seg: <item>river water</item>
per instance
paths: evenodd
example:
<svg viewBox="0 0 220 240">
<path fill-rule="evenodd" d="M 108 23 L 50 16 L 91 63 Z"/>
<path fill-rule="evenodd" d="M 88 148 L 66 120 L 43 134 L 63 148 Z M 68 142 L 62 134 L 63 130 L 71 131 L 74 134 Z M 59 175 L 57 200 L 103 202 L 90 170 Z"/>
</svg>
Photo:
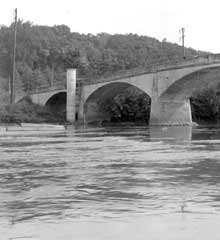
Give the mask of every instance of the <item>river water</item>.
<svg viewBox="0 0 220 240">
<path fill-rule="evenodd" d="M 0 135 L 0 240 L 73 240 L 121 240 L 161 239 L 172 240 L 191 239 L 195 240 L 220 239 L 220 127 L 171 127 L 151 128 L 136 126 L 128 127 L 71 127 L 66 130 L 58 132 L 10 132 Z"/>
</svg>

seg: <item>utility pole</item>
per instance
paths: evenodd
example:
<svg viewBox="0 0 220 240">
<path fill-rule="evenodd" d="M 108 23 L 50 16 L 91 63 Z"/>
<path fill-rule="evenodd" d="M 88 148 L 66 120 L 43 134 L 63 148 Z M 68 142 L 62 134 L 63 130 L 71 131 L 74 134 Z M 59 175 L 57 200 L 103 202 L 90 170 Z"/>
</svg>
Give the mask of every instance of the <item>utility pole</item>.
<svg viewBox="0 0 220 240">
<path fill-rule="evenodd" d="M 185 28 L 181 28 L 180 31 L 181 35 L 180 39 L 182 42 L 183 55 L 183 59 L 185 59 Z"/>
<path fill-rule="evenodd" d="M 12 105 L 15 101 L 15 86 L 16 70 L 16 46 L 17 30 L 17 9 L 16 7 L 14 14 L 15 14 L 14 19 L 14 34 L 13 51 L 13 65 L 11 81 L 10 88 L 11 92 L 10 97 L 10 102 Z"/>
</svg>

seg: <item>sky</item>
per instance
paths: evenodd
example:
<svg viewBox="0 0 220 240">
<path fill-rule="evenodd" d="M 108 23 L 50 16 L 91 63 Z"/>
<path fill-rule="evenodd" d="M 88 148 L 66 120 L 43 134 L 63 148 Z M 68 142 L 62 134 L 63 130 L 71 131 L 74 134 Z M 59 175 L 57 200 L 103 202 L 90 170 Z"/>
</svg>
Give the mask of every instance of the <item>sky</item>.
<svg viewBox="0 0 220 240">
<path fill-rule="evenodd" d="M 51 26 L 55 25 L 64 24 L 69 26 L 73 32 L 88 33 L 96 34 L 102 32 L 113 34 L 118 33 L 124 34 L 131 33 L 153 37 L 159 40 L 163 40 L 165 38 L 170 42 L 181 44 L 180 39 L 181 34 L 179 30 L 183 27 L 185 28 L 185 43 L 186 47 L 191 47 L 195 49 L 216 53 L 220 53 L 220 0 L 125 0 L 35 0 L 8 0 L 4 1 L 2 0 L 0 4 L 0 25 L 8 25 L 12 22 L 14 9 L 18 8 L 18 17 L 25 21 L 29 21 L 39 25 L 47 25 Z"/>
</svg>

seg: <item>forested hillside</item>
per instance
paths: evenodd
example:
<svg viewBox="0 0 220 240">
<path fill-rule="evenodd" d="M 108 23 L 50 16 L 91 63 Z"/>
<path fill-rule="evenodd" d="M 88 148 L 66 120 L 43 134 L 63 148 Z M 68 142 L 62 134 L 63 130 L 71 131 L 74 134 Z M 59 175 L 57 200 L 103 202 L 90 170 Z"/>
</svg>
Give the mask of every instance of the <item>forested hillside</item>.
<svg viewBox="0 0 220 240">
<path fill-rule="evenodd" d="M 131 34 L 124 35 L 118 34 L 112 35 L 105 33 L 101 33 L 97 35 L 87 34 L 81 34 L 70 31 L 69 27 L 63 25 L 50 27 L 46 26 L 40 26 L 34 25 L 29 22 L 25 22 L 19 21 L 17 29 L 17 55 L 16 59 L 17 65 L 17 77 L 16 75 L 17 88 L 23 88 L 24 90 L 33 89 L 39 84 L 50 84 L 51 78 L 58 83 L 62 78 L 62 74 L 68 66 L 78 68 L 85 74 L 95 77 L 111 74 L 121 70 L 125 70 L 134 68 L 148 66 L 160 62 L 174 61 L 182 59 L 182 50 L 181 46 L 164 41 L 161 42 L 153 38 Z M 1 26 L 0 31 L 0 76 L 8 79 L 12 71 L 13 30 L 13 24 L 9 27 Z M 203 53 L 190 49 L 186 49 L 186 55 L 189 59 Z"/>
<path fill-rule="evenodd" d="M 121 70 L 126 70 L 138 67 L 146 67 L 150 65 L 167 62 L 180 61 L 183 59 L 181 46 L 164 41 L 161 42 L 153 38 L 145 36 L 139 36 L 135 34 L 128 34 L 124 35 L 118 34 L 112 35 L 105 33 L 101 33 L 97 35 L 87 34 L 82 34 L 71 32 L 68 26 L 62 25 L 50 27 L 33 25 L 32 23 L 19 21 L 17 28 L 16 76 L 16 91 L 22 91 L 26 92 L 34 89 L 38 86 L 50 86 L 50 84 L 59 84 L 65 81 L 65 72 L 66 68 L 71 67 L 77 68 L 84 74 L 90 77 L 96 78 L 116 73 Z M 132 95 L 130 91 L 129 94 L 116 96 L 111 103 L 107 106 L 113 114 L 112 118 L 117 121 L 124 120 L 128 120 L 145 119 L 149 118 L 150 103 L 148 99 L 142 98 L 141 95 Z M 13 25 L 9 26 L 0 26 L 0 99 L 1 105 L 7 105 L 9 101 L 8 97 L 9 79 L 12 74 L 13 30 Z M 220 121 L 220 105 L 218 97 L 219 93 L 218 87 L 215 89 L 209 89 L 192 97 L 191 101 L 192 105 L 192 111 L 194 120 L 209 121 Z M 186 58 L 191 59 L 199 55 L 207 54 L 188 48 L 186 51 Z M 3 110 L 7 116 L 15 113 Z M 22 105 L 22 113 L 28 109 Z M 42 111 L 41 108 L 39 111 L 41 116 Z"/>
</svg>

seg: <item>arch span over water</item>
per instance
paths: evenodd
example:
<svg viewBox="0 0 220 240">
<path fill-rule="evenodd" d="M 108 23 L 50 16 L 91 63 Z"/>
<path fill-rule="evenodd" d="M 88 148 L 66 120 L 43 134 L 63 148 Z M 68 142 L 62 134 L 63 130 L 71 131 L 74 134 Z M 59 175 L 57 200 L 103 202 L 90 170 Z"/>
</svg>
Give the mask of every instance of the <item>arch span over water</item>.
<svg viewBox="0 0 220 240">
<path fill-rule="evenodd" d="M 197 71 L 187 75 L 179 79 L 170 86 L 160 97 L 160 99 L 169 100 L 180 100 L 189 99 L 192 95 L 194 92 L 198 92 L 208 88 L 210 87 L 214 87 L 220 84 L 220 67 L 216 67 L 214 68 L 208 68 Z"/>
<path fill-rule="evenodd" d="M 150 98 L 148 94 L 142 90 L 131 84 L 123 82 L 112 82 L 114 83 L 109 83 L 101 87 L 96 90 L 90 95 L 88 97 L 84 105 L 84 113 L 86 122 L 94 122 L 107 120 L 105 121 L 111 121 L 112 117 L 112 112 L 108 109 L 109 105 L 114 103 L 115 98 L 121 94 L 125 94 L 126 97 L 126 91 L 132 89 L 132 91 L 131 91 L 133 95 L 134 96 L 139 94 L 145 98 Z"/>
<path fill-rule="evenodd" d="M 216 86 L 220 84 L 220 68 L 219 66 L 213 67 L 199 70 L 189 74 L 177 80 L 164 91 L 158 99 L 154 102 L 152 106 L 151 119 L 151 124 L 154 125 L 168 124 L 177 125 L 187 125 L 192 124 L 192 115 L 190 103 L 190 97 L 192 97 L 194 93 L 197 93 L 205 89 Z"/>
<path fill-rule="evenodd" d="M 58 112 L 65 112 L 66 110 L 66 103 L 67 99 L 66 92 L 62 91 L 63 92 L 59 92 L 53 95 L 46 101 L 45 105 Z"/>
</svg>

